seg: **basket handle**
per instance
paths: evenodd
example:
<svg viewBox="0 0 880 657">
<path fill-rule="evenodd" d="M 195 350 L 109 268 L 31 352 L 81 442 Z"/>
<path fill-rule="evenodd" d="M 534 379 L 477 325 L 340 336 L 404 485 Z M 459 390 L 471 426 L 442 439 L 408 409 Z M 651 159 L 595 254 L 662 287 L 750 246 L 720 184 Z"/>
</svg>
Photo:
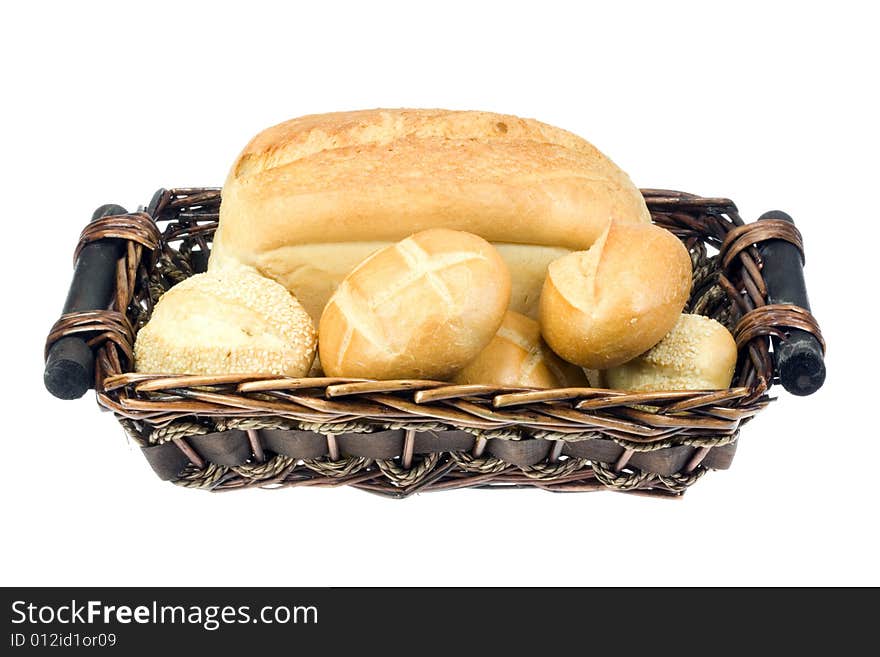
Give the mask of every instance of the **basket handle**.
<svg viewBox="0 0 880 657">
<path fill-rule="evenodd" d="M 124 239 L 103 238 L 88 243 L 80 251 L 75 264 L 73 277 L 63 309 L 62 314 L 94 310 L 106 310 L 114 294 L 117 262 L 123 255 L 125 247 Z M 61 337 L 50 346 L 45 360 L 44 383 L 49 392 L 59 399 L 76 399 L 82 397 L 86 391 L 94 386 L 94 372 L 95 358 L 91 349 L 83 338 L 76 335 Z M 92 223 L 104 217 L 127 214 L 126 209 L 119 205 L 107 204 L 96 209 L 91 218 Z"/>
<path fill-rule="evenodd" d="M 798 328 L 790 328 L 784 338 L 773 335 L 772 340 L 776 363 L 776 372 L 784 388 L 790 393 L 803 396 L 816 392 L 823 384 L 826 374 L 823 346 L 814 333 Z M 801 250 L 792 242 L 782 239 L 768 239 L 759 243 L 758 250 L 763 260 L 762 275 L 766 285 L 769 304 L 790 305 L 810 311 L 803 271 L 804 261 Z M 763 214 L 757 221 L 785 222 L 794 226 L 794 219 L 783 211 L 771 211 Z"/>
</svg>

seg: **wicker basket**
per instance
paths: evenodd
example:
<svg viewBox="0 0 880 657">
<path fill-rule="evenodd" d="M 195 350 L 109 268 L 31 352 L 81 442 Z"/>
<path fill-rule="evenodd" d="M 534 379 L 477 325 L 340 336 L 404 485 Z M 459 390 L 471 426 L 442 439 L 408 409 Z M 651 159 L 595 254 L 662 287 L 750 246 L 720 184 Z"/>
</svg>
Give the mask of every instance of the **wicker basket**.
<svg viewBox="0 0 880 657">
<path fill-rule="evenodd" d="M 350 486 L 393 497 L 467 487 L 534 487 L 552 491 L 610 490 L 675 497 L 710 470 L 730 467 L 742 426 L 771 401 L 767 390 L 779 379 L 774 369 L 774 351 L 791 331 L 822 343 L 818 326 L 804 304 L 769 303 L 760 243 L 770 240 L 803 249 L 795 226 L 777 218 L 744 225 L 732 201 L 661 190 L 642 190 L 655 222 L 679 236 L 693 257 L 694 288 L 686 311 L 714 317 L 734 332 L 740 355 L 732 388 L 727 390 L 638 393 L 590 388 L 531 390 L 425 381 L 373 381 L 326 378 L 297 379 L 260 376 L 165 376 L 132 373 L 132 342 L 163 291 L 204 268 L 216 225 L 221 192 L 212 188 L 159 190 L 148 207 L 136 213 L 111 213 L 89 223 L 80 238 L 77 254 L 88 244 L 116 242 L 118 250 L 108 309 L 67 311 L 49 333 L 46 354 L 64 339 L 84 339 L 94 357 L 94 385 L 99 403 L 114 412 L 130 438 L 138 444 L 157 475 L 178 485 L 217 491 L 251 487 Z"/>
</svg>

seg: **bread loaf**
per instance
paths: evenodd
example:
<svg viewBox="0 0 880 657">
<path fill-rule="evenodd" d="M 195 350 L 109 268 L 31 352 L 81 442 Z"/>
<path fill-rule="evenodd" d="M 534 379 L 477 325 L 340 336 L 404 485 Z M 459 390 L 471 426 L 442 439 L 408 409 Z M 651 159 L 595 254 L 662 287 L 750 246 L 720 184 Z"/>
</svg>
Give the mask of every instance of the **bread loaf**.
<svg viewBox="0 0 880 657">
<path fill-rule="evenodd" d="M 730 386 L 737 359 L 737 348 L 733 337 L 725 327 L 713 319 L 693 314 L 682 314 L 669 334 L 647 352 L 624 364 L 606 370 L 603 374 L 604 384 L 611 388 L 636 391 L 697 390 L 725 389 Z"/>
<path fill-rule="evenodd" d="M 690 293 L 692 270 L 689 256 L 683 245 L 672 233 L 653 225 L 628 224 L 612 221 L 605 232 L 589 250 L 571 253 L 553 262 L 549 267 L 541 295 L 539 315 L 542 333 L 549 346 L 563 359 L 589 369 L 606 369 L 626 362 L 655 345 L 675 324 Z"/>
<path fill-rule="evenodd" d="M 304 116 L 270 128 L 257 135 L 239 155 L 223 187 L 220 220 L 209 263 L 210 270 L 243 262 L 290 289 L 315 320 L 340 281 L 367 256 L 416 232 L 436 227 L 472 232 L 497 245 L 512 274 L 511 309 L 536 317 L 538 299 L 548 263 L 569 252 L 590 247 L 613 217 L 622 222 L 648 223 L 651 219 L 639 191 L 621 170 L 588 142 L 568 132 L 530 119 L 484 112 L 433 110 L 373 110 Z"/>
<path fill-rule="evenodd" d="M 455 375 L 453 382 L 463 384 L 481 384 L 505 386 L 544 388 L 587 386 L 586 377 L 581 369 L 560 359 L 544 343 L 540 335 L 540 328 L 537 322 L 518 313 L 509 311 L 505 314 L 503 322 L 491 341 L 478 356 Z"/>
<path fill-rule="evenodd" d="M 138 332 L 135 345 L 135 369 L 139 372 L 173 374 L 217 375 L 222 374 L 269 374 L 299 377 L 308 373 L 315 354 L 316 334 L 311 319 L 296 300 L 285 288 L 249 269 L 241 267 L 195 275 L 175 285 L 160 298 L 148 323 Z"/>
<path fill-rule="evenodd" d="M 323 370 L 329 376 L 387 379 L 416 378 L 445 380 L 477 356 L 493 337 L 501 323 L 510 298 L 510 276 L 504 263 L 492 245 L 476 235 L 444 229 L 433 229 L 421 232 L 380 250 L 356 267 L 342 282 L 324 309 L 319 326 L 319 352 Z"/>
</svg>

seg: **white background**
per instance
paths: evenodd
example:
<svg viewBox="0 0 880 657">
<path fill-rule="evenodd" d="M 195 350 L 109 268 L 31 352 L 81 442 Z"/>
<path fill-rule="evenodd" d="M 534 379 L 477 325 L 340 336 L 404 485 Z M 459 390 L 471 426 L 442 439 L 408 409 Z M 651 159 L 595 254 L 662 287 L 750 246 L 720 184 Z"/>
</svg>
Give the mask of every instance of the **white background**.
<svg viewBox="0 0 880 657">
<path fill-rule="evenodd" d="M 718 3 L 535 2 L 335 3 L 317 0 L 305 6 L 244 2 L 231 11 L 218 3 L 4 3 L 0 17 L 3 213 L 5 228 L 0 509 L 0 583 L 8 585 L 90 584 L 94 585 L 763 584 L 880 584 L 878 549 L 877 311 L 878 127 L 876 20 L 868 2 Z M 676 188 L 734 198 L 747 221 L 774 207 L 791 212 L 806 238 L 808 290 L 829 344 L 827 386 L 812 398 L 793 398 L 776 387 L 780 399 L 744 430 L 733 469 L 706 477 L 679 502 L 610 494 L 555 495 L 538 491 L 461 491 L 390 501 L 353 490 L 302 489 L 214 494 L 185 490 L 159 481 L 108 413 L 99 413 L 92 395 L 75 402 L 56 401 L 42 388 L 42 343 L 66 295 L 75 240 L 96 205 L 112 201 L 134 208 L 160 186 L 218 185 L 245 141 L 266 126 L 301 114 L 378 106 L 481 108 L 535 117 L 577 132 L 607 152 L 640 186 Z"/>
</svg>

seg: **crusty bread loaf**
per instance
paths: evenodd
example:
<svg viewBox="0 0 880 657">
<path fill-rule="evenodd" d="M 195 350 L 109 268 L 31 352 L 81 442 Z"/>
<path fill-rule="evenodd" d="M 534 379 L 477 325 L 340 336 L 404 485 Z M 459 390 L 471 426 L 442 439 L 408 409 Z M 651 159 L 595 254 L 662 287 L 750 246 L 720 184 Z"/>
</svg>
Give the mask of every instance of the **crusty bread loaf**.
<svg viewBox="0 0 880 657">
<path fill-rule="evenodd" d="M 611 388 L 636 391 L 697 390 L 726 389 L 730 386 L 737 360 L 737 348 L 733 337 L 725 327 L 713 319 L 693 314 L 682 314 L 669 334 L 650 350 L 626 363 L 606 370 L 603 374 L 603 380 L 606 386 Z"/>
<path fill-rule="evenodd" d="M 329 376 L 358 377 L 382 379 L 419 378 L 445 380 L 471 360 L 488 344 L 501 324 L 510 296 L 510 277 L 505 264 L 491 244 L 474 234 L 444 229 L 433 229 L 418 233 L 379 251 L 356 267 L 342 282 L 325 307 L 319 324 L 319 352 L 323 370 Z"/>
<path fill-rule="evenodd" d="M 175 285 L 160 298 L 148 323 L 138 332 L 135 345 L 135 371 L 151 373 L 213 375 L 237 373 L 303 376 L 309 371 L 316 350 L 316 334 L 311 319 L 297 301 L 284 287 L 248 268 L 241 267 L 195 275 Z"/>
<path fill-rule="evenodd" d="M 256 136 L 238 157 L 224 185 L 218 227 L 209 266 L 213 269 L 235 263 L 250 265 L 289 288 L 316 319 L 330 295 L 345 275 L 370 254 L 419 230 L 445 228 L 472 232 L 498 245 L 513 277 L 512 309 L 534 315 L 547 264 L 565 253 L 590 247 L 612 217 L 621 221 L 649 223 L 650 217 L 639 191 L 621 170 L 589 143 L 569 132 L 529 119 L 492 113 L 437 110 L 373 110 L 305 116 L 270 128 Z"/>
<path fill-rule="evenodd" d="M 541 295 L 539 316 L 543 335 L 549 346 L 563 359 L 589 369 L 604 369 L 624 363 L 653 346 L 674 326 L 690 293 L 692 272 L 690 258 L 682 243 L 671 233 L 655 225 L 629 224 L 613 221 L 590 250 L 571 253 L 553 262 L 549 267 Z"/>
<path fill-rule="evenodd" d="M 495 336 L 477 357 L 456 374 L 453 380 L 455 383 L 544 388 L 573 387 L 582 387 L 587 385 L 586 377 L 580 368 L 564 361 L 554 354 L 541 339 L 539 323 L 518 313 L 510 311 L 505 314 L 504 319 Z"/>
</svg>

